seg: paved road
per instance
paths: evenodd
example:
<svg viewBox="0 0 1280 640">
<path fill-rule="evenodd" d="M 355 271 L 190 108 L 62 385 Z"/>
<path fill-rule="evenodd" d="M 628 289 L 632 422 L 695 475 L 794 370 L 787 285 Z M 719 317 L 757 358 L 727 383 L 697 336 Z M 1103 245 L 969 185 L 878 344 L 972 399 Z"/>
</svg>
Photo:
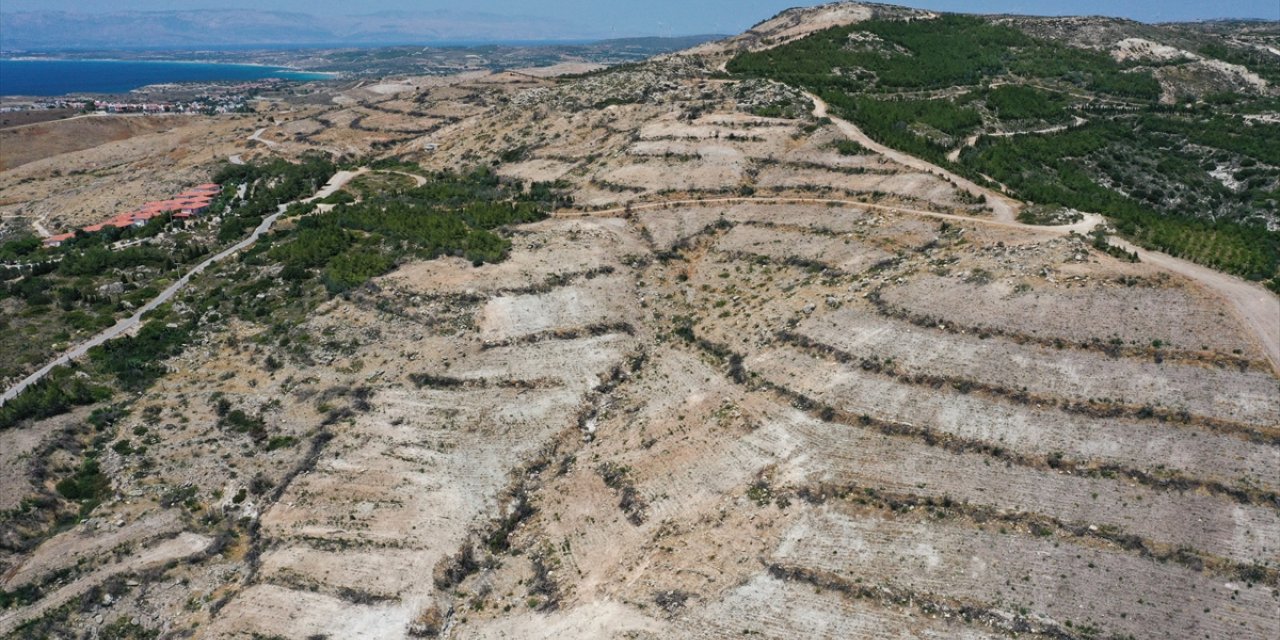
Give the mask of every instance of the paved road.
<svg viewBox="0 0 1280 640">
<path fill-rule="evenodd" d="M 291 203 L 279 205 L 277 212 L 269 216 L 246 238 L 198 264 L 130 316 L 57 357 L 37 371 L 9 388 L 0 397 L 0 406 L 12 399 L 28 387 L 42 379 L 58 366 L 66 364 L 87 354 L 89 350 L 106 342 L 131 332 L 140 326 L 144 315 L 170 300 L 189 283 L 190 279 L 212 265 L 254 244 L 261 235 L 269 230 Z M 356 176 L 368 170 L 362 169 L 358 171 L 344 171 L 336 173 L 327 184 L 313 196 L 300 202 L 307 202 L 330 195 Z"/>
</svg>

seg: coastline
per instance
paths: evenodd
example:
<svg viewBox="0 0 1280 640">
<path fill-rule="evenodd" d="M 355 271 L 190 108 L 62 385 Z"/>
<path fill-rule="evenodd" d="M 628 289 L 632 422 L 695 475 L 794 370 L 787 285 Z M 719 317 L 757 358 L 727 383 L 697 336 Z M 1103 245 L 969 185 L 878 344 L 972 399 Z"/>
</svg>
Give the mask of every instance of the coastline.
<svg viewBox="0 0 1280 640">
<path fill-rule="evenodd" d="M 332 81 L 341 77 L 342 73 L 303 70 L 286 66 L 256 63 L 222 62 L 190 60 L 125 60 L 105 58 L 84 59 L 41 56 L 0 57 L 0 64 L 6 68 L 0 93 L 0 97 L 47 98 L 92 95 L 124 95 L 150 86 L 167 85 L 234 83 L 249 81 L 274 80 L 295 83 Z"/>
</svg>

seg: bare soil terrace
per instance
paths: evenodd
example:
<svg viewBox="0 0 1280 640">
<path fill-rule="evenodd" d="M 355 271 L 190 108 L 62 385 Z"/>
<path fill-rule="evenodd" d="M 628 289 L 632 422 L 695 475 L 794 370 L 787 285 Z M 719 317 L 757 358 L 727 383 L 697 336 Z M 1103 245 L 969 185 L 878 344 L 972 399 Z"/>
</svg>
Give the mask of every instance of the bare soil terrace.
<svg viewBox="0 0 1280 640">
<path fill-rule="evenodd" d="M 1120 263 L 1065 230 L 1020 229 L 938 174 L 876 153 L 842 156 L 828 146 L 841 129 L 810 118 L 759 118 L 728 83 L 674 60 L 668 67 L 558 82 L 508 74 L 360 87 L 329 106 L 264 106 L 263 120 L 216 121 L 192 173 L 266 128 L 251 154 L 292 156 L 307 150 L 403 154 L 432 169 L 488 164 L 509 180 L 562 180 L 576 203 L 548 220 L 508 230 L 510 259 L 477 267 L 460 258 L 411 263 L 325 304 L 282 333 L 258 322 L 228 321 L 168 362 L 168 375 L 134 400 L 112 438 L 150 429 L 146 454 L 102 450 L 114 492 L 87 520 L 43 538 L 7 523 L 0 588 L 45 587 L 36 604 L 6 611 L 0 625 L 41 619 L 91 633 L 122 617 L 163 633 L 193 637 L 708 638 L 728 637 L 911 638 L 1273 637 L 1280 632 L 1279 381 L 1255 332 L 1204 285 L 1151 263 Z M 83 416 L 33 423 L 0 435 L 15 465 Z M 47 493 L 56 478 L 0 474 L 8 496 Z M 49 178 L 17 185 L 23 168 L 0 175 L 26 198 L 71 189 Z M 225 424 L 231 408 L 261 421 L 273 448 Z M 113 163 L 127 148 L 107 145 L 62 160 Z"/>
</svg>

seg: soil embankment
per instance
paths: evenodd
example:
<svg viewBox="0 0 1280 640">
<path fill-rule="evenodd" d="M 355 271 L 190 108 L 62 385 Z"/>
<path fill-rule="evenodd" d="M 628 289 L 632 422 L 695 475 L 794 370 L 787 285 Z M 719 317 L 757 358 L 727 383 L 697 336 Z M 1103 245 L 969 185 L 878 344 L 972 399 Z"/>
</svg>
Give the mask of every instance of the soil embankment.
<svg viewBox="0 0 1280 640">
<path fill-rule="evenodd" d="M 110 142 L 125 140 L 138 135 L 168 130 L 187 122 L 186 116 L 143 116 L 122 115 L 118 116 L 86 116 L 9 128 L 0 130 L 0 171 L 9 170 L 28 163 L 66 153 L 85 150 Z"/>
</svg>

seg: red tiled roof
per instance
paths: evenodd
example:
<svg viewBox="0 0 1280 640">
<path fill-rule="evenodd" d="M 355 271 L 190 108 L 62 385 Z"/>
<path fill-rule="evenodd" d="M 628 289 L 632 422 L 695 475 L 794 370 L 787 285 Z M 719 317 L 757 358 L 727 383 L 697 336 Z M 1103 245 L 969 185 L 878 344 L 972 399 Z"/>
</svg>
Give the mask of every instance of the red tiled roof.
<svg viewBox="0 0 1280 640">
<path fill-rule="evenodd" d="M 215 196 L 221 192 L 221 186 L 215 183 L 206 183 L 197 186 L 170 199 L 166 200 L 148 202 L 136 210 L 118 214 L 100 223 L 83 227 L 84 232 L 92 233 L 100 231 L 108 226 L 120 228 L 130 226 L 137 222 L 150 220 L 168 212 L 180 212 L 185 209 L 188 213 L 175 213 L 173 217 L 182 218 L 193 217 L 191 211 L 208 207 Z M 44 239 L 46 245 L 63 241 L 74 237 L 74 233 L 63 233 Z"/>
</svg>

